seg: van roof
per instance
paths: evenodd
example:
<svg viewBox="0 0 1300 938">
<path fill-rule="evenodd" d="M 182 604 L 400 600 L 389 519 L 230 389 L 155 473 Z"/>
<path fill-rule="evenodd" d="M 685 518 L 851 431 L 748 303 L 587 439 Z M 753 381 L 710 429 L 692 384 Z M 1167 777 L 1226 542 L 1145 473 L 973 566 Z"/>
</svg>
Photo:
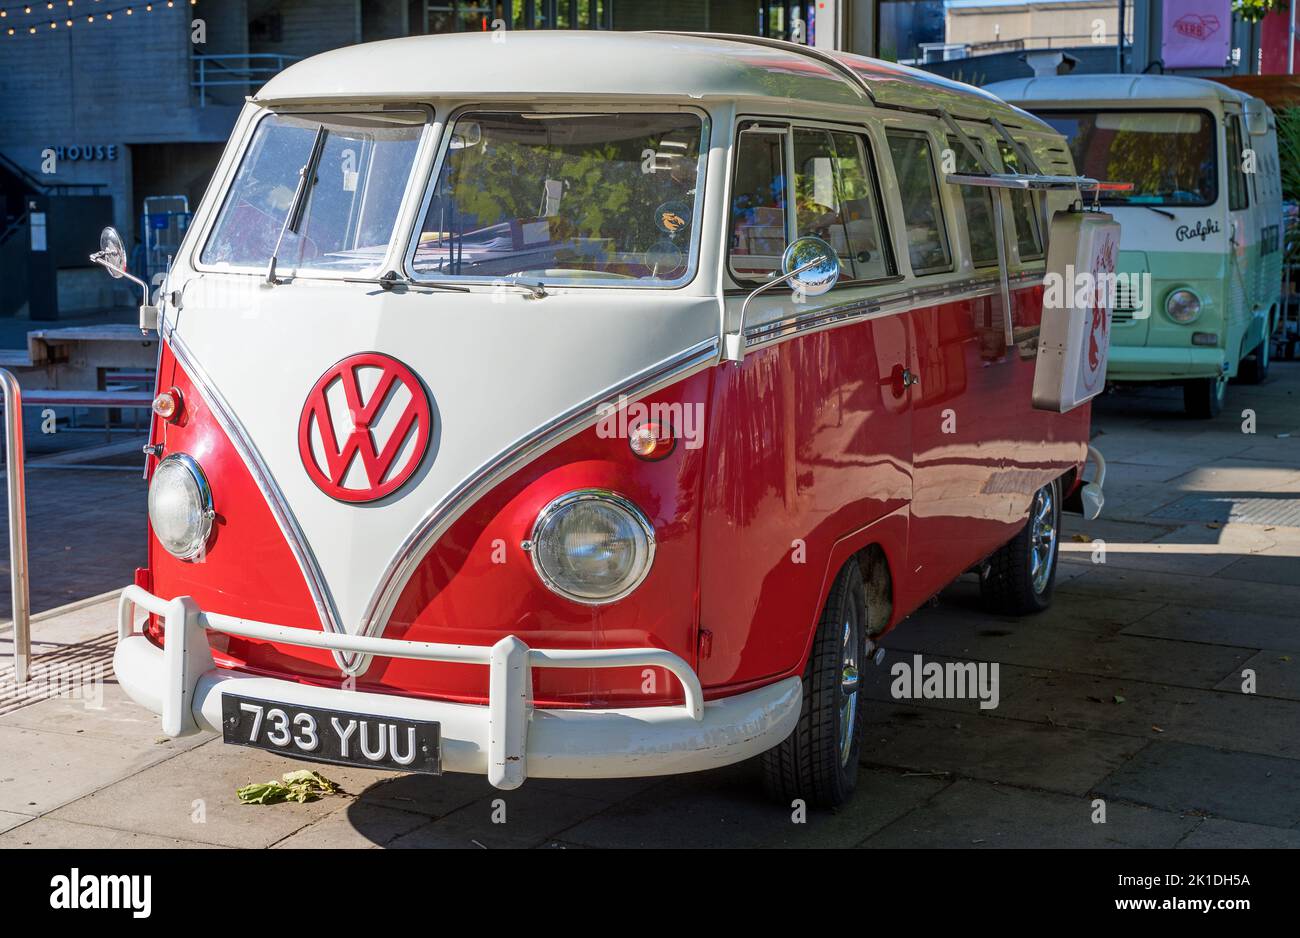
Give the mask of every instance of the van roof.
<svg viewBox="0 0 1300 938">
<path fill-rule="evenodd" d="M 991 83 L 984 89 L 1008 101 L 1016 103 L 1129 101 L 1142 102 L 1157 100 L 1243 102 L 1253 96 L 1218 82 L 1186 76 L 1163 75 L 1091 74 L 1054 76 L 1014 79 Z"/>
<path fill-rule="evenodd" d="M 861 77 L 878 103 L 912 109 L 947 108 L 952 115 L 983 119 L 991 115 L 1009 124 L 1047 130 L 1037 119 L 982 90 L 923 71 L 847 53 L 826 53 L 799 45 L 738 35 L 544 30 L 418 36 L 361 44 L 326 52 L 294 64 L 271 79 L 252 99 L 260 103 L 336 100 L 525 97 L 535 95 L 614 97 L 674 96 L 698 99 L 774 97 L 827 104 L 862 105 L 866 98 L 846 68 Z"/>
</svg>

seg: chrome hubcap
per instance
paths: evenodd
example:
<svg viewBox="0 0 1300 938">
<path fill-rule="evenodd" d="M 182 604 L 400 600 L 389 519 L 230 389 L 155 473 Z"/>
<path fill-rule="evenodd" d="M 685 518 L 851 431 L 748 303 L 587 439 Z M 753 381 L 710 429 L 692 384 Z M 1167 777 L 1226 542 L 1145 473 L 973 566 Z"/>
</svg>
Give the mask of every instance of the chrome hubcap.
<svg viewBox="0 0 1300 938">
<path fill-rule="evenodd" d="M 1057 537 L 1058 536 L 1055 512 L 1055 491 L 1051 484 L 1040 489 L 1035 496 L 1030 519 L 1031 577 L 1035 593 L 1041 594 L 1046 588 L 1051 574 Z"/>
<path fill-rule="evenodd" d="M 842 766 L 847 764 L 851 755 L 860 681 L 858 627 L 854 616 L 850 615 L 843 626 L 840 692 L 840 721 L 839 748 Z"/>
</svg>

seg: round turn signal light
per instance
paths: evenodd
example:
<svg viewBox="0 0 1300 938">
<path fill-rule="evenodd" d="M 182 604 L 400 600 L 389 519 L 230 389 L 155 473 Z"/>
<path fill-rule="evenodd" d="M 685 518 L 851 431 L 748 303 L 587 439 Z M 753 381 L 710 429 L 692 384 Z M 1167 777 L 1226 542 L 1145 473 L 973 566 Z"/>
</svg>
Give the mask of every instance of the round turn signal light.
<svg viewBox="0 0 1300 938">
<path fill-rule="evenodd" d="M 182 405 L 182 395 L 175 387 L 162 392 L 153 400 L 151 408 L 154 413 L 165 420 L 173 422 L 179 419 Z"/>
<path fill-rule="evenodd" d="M 629 445 L 634 455 L 644 460 L 657 461 L 665 458 L 673 452 L 676 442 L 670 427 L 653 422 L 646 422 L 632 429 L 629 434 Z"/>
</svg>

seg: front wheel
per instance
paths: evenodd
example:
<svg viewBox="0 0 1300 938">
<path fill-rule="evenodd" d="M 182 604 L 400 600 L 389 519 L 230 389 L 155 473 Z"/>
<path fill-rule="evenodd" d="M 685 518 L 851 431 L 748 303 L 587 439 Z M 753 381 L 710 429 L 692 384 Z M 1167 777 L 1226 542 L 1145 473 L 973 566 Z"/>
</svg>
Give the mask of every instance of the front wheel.
<svg viewBox="0 0 1300 938">
<path fill-rule="evenodd" d="M 1222 411 L 1226 398 L 1228 380 L 1226 375 L 1215 378 L 1198 379 L 1185 382 L 1183 386 L 1185 410 L 1189 416 L 1198 419 L 1209 419 L 1215 417 Z"/>
<path fill-rule="evenodd" d="M 1271 337 L 1266 334 L 1265 339 L 1255 351 L 1253 357 L 1245 359 L 1240 363 L 1238 377 L 1244 384 L 1261 384 L 1266 380 L 1269 372 L 1271 349 Z"/>
<path fill-rule="evenodd" d="M 800 718 L 790 737 L 761 756 L 765 790 L 784 805 L 798 798 L 815 807 L 836 807 L 846 802 L 855 790 L 866 713 L 860 698 L 860 669 L 866 664 L 867 596 L 858 560 L 852 558 L 841 570 L 832 587 L 821 618 L 803 680 L 803 698 Z"/>
<path fill-rule="evenodd" d="M 980 570 L 981 597 L 992 612 L 1013 615 L 1023 615 L 1042 612 L 1050 605 L 1054 588 L 1059 547 L 1061 487 L 1059 480 L 1054 480 L 1035 492 L 1026 524 L 1014 538 L 988 558 Z"/>
</svg>

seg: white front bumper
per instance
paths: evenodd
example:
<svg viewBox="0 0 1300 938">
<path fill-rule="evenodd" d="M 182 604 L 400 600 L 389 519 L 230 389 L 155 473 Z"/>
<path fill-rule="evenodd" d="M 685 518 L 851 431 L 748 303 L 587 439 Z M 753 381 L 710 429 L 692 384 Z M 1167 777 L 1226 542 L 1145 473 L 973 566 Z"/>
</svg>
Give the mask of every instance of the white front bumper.
<svg viewBox="0 0 1300 938">
<path fill-rule="evenodd" d="M 115 675 L 130 698 L 161 716 L 165 735 L 182 736 L 203 729 L 221 731 L 223 694 L 229 693 L 287 704 L 439 723 L 444 770 L 485 774 L 499 788 L 517 788 L 526 777 L 601 778 L 661 775 L 702 770 L 741 761 L 775 746 L 791 733 L 800 713 L 802 690 L 799 678 L 789 678 L 747 693 L 705 702 L 697 677 L 683 660 L 661 649 L 534 650 L 512 635 L 491 646 L 450 645 L 328 634 L 204 613 L 188 596 L 165 601 L 133 585 L 124 589 L 119 605 L 119 639 L 114 658 Z M 481 706 L 315 686 L 216 668 L 210 653 L 206 630 L 295 644 L 395 657 L 482 664 L 489 667 L 489 705 Z M 685 690 L 686 705 L 615 709 L 537 709 L 531 704 L 531 670 L 535 667 L 625 667 L 664 666 L 676 676 Z M 137 606 L 165 618 L 165 647 L 161 649 L 135 631 L 134 612 Z"/>
</svg>

